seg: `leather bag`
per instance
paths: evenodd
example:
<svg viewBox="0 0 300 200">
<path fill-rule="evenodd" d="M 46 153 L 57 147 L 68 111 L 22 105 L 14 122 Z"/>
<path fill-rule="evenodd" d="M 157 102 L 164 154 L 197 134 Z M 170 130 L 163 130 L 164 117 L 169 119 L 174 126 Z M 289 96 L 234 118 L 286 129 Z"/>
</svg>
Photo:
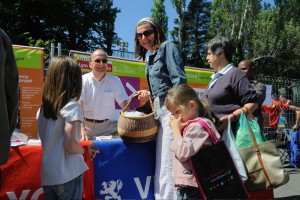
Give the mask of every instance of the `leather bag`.
<svg viewBox="0 0 300 200">
<path fill-rule="evenodd" d="M 254 145 L 244 148 L 240 149 L 240 153 L 244 162 L 248 176 L 248 180 L 244 183 L 248 191 L 254 191 L 268 189 L 272 189 L 276 188 L 285 184 L 289 181 L 289 176 L 283 167 L 280 157 L 279 153 L 274 143 L 271 141 L 264 142 L 257 144 L 252 129 L 248 124 L 249 131 L 253 144 Z M 243 111 L 247 114 L 248 112 L 248 117 L 253 117 L 252 113 L 243 107 Z"/>
<path fill-rule="evenodd" d="M 197 182 L 199 190 L 204 200 L 205 199 L 248 199 L 249 195 L 240 176 L 229 151 L 223 140 L 218 140 L 211 131 L 207 124 L 203 121 L 199 119 L 200 120 L 195 121 L 200 124 L 209 134 L 213 144 L 211 146 L 201 149 L 194 155 L 189 158 L 192 168 L 192 170 Z"/>
</svg>

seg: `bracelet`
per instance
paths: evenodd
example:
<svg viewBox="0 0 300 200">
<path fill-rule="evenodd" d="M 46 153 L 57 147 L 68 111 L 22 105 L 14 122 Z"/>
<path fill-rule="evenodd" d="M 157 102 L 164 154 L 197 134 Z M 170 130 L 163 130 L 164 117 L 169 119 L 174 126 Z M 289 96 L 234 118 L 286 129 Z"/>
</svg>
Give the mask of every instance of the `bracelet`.
<svg viewBox="0 0 300 200">
<path fill-rule="evenodd" d="M 234 116 L 234 120 L 232 121 L 236 121 L 237 119 L 236 115 L 233 113 L 231 114 Z"/>
</svg>

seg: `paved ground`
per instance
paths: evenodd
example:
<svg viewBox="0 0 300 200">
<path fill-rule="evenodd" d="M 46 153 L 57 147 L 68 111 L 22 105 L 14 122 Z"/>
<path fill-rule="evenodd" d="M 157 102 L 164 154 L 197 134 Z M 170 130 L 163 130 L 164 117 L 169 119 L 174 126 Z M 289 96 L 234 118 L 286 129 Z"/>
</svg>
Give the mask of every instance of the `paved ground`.
<svg viewBox="0 0 300 200">
<path fill-rule="evenodd" d="M 274 190 L 274 198 L 279 200 L 282 199 L 289 199 L 287 200 L 294 199 L 300 199 L 300 169 L 298 168 L 293 168 L 289 165 L 289 161 L 288 156 L 286 151 L 281 151 L 283 150 L 279 149 L 284 160 L 284 166 L 290 176 L 290 179 L 288 183 Z"/>
</svg>

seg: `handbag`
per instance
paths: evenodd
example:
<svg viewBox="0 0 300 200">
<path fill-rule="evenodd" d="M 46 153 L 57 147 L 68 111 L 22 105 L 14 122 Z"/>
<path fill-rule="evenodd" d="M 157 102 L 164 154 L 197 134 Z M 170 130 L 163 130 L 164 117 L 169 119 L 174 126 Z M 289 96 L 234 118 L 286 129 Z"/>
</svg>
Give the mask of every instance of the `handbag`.
<svg viewBox="0 0 300 200">
<path fill-rule="evenodd" d="M 255 117 L 250 118 L 250 116 L 246 116 L 243 111 L 239 117 L 237 124 L 237 129 L 235 137 L 237 139 L 235 139 L 237 146 L 239 149 L 244 148 L 250 146 L 252 146 L 253 143 L 250 134 L 248 126 L 249 127 L 250 126 L 254 135 L 255 139 L 258 144 L 267 140 L 265 138 L 262 133 L 261 135 L 261 130 L 259 125 L 257 121 L 253 118 Z M 245 106 L 243 109 L 247 109 Z"/>
<path fill-rule="evenodd" d="M 235 139 L 232 131 L 231 126 L 230 118 L 228 116 L 228 121 L 227 128 L 223 131 L 222 138 L 222 139 L 226 145 L 231 154 L 231 155 L 236 166 L 238 171 L 241 178 L 244 182 L 248 179 L 248 176 L 245 168 L 244 163 L 241 156 L 238 148 L 235 142 Z"/>
<path fill-rule="evenodd" d="M 278 151 L 275 145 L 272 141 L 263 142 L 258 145 L 250 125 L 248 125 L 250 136 L 253 144 L 248 147 L 240 149 L 240 153 L 245 164 L 248 176 L 248 180 L 244 183 L 248 191 L 253 191 L 267 189 L 272 189 L 276 188 L 285 184 L 289 181 L 289 176 L 283 167 Z M 243 111 L 249 114 L 249 116 L 253 117 L 252 113 L 244 107 L 243 106 Z"/>
<path fill-rule="evenodd" d="M 117 127 L 118 133 L 121 139 L 127 142 L 141 143 L 155 140 L 157 135 L 159 125 L 157 120 L 154 119 L 154 111 L 152 110 L 151 114 L 146 114 L 142 116 L 129 116 L 125 114 L 126 111 L 130 104 L 133 100 L 138 98 L 138 94 L 134 94 L 130 99 L 125 107 L 121 110 L 117 125 Z M 150 95 L 148 95 L 150 108 L 153 109 L 153 104 Z"/>
<path fill-rule="evenodd" d="M 218 140 L 211 131 L 207 124 L 203 121 L 199 119 L 197 121 L 209 134 L 213 144 L 206 148 L 200 150 L 194 155 L 190 157 L 189 161 L 192 167 L 192 172 L 195 177 L 200 191 L 203 199 L 247 199 L 249 196 L 243 182 L 240 177 L 236 167 L 234 163 L 230 153 L 227 148 L 223 140 Z"/>
</svg>

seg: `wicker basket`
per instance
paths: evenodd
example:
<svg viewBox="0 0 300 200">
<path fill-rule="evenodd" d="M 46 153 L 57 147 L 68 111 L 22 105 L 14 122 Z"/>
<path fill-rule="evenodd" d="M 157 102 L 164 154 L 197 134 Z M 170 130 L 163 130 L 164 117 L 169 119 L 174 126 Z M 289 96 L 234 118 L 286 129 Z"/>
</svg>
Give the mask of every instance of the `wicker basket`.
<svg viewBox="0 0 300 200">
<path fill-rule="evenodd" d="M 128 103 L 125 107 L 121 112 L 119 118 L 117 127 L 118 131 L 118 133 L 123 140 L 129 142 L 139 143 L 151 141 L 156 139 L 156 137 L 158 129 L 158 121 L 154 119 L 153 105 L 150 95 L 149 98 L 152 109 L 152 113 L 148 114 L 146 114 L 143 116 L 128 116 L 124 115 L 124 112 L 133 100 L 138 97 L 138 94 L 134 94 Z"/>
</svg>

